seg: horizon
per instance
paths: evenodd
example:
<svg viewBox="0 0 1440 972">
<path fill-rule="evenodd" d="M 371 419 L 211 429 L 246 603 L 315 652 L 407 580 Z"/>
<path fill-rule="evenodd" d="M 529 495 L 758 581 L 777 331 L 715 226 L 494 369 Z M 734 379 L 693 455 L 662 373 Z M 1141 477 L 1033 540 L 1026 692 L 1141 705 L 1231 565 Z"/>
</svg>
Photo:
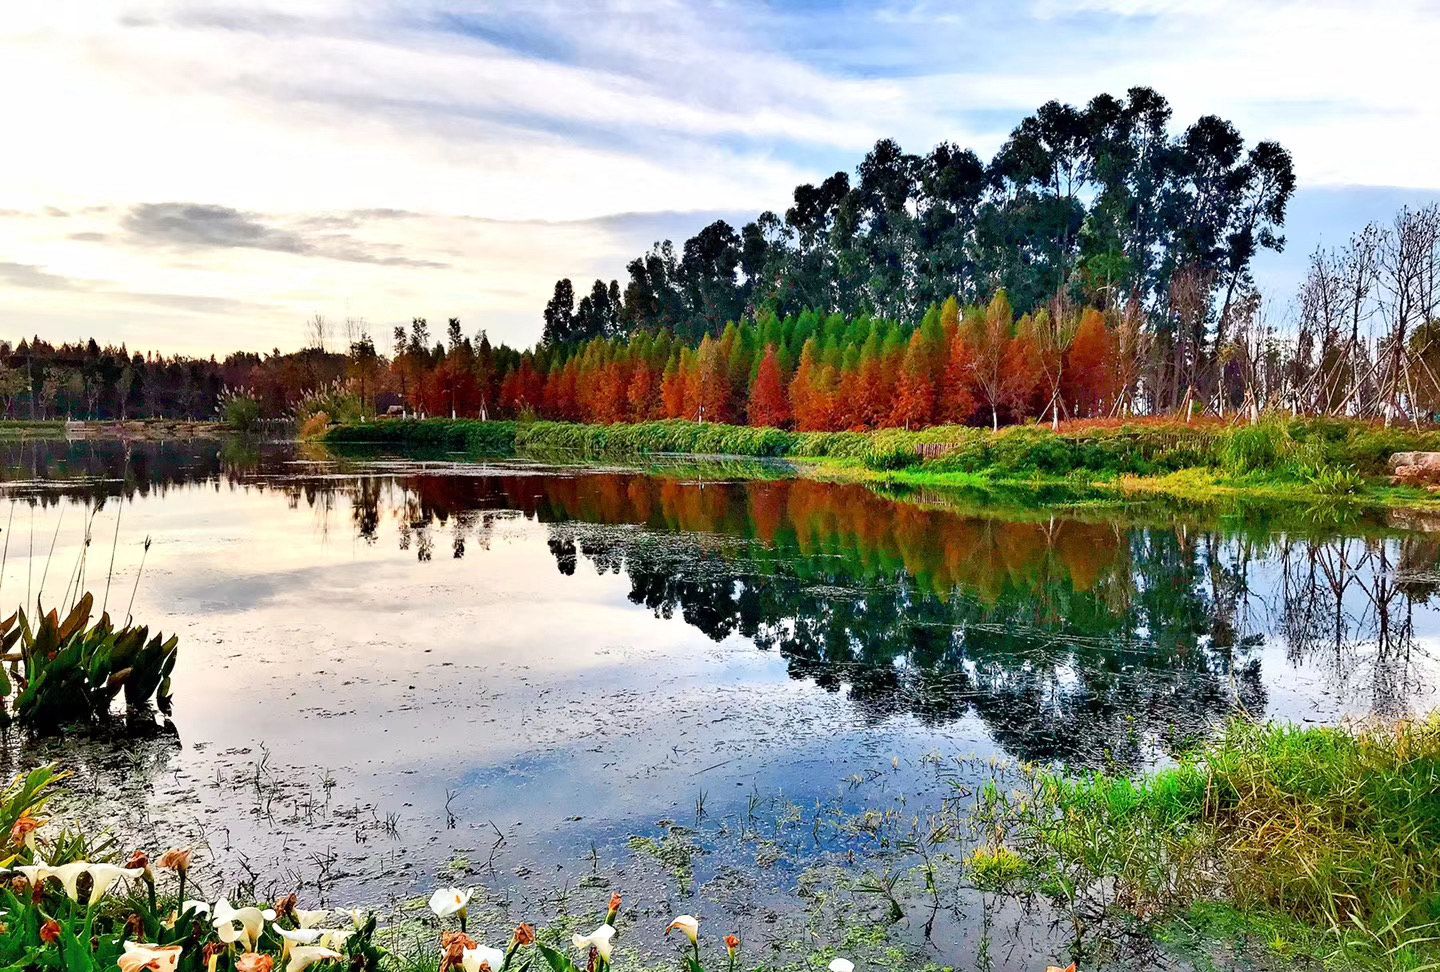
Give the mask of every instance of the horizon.
<svg viewBox="0 0 1440 972">
<path fill-rule="evenodd" d="M 308 317 L 363 318 L 380 346 L 394 323 L 459 316 L 466 332 L 524 348 L 540 339 L 543 307 L 556 278 L 624 280 L 626 262 L 656 240 L 682 240 L 718 217 L 738 226 L 767 208 L 784 212 L 794 185 L 853 169 L 877 138 L 892 137 L 913 153 L 947 140 L 989 157 L 1019 119 L 1051 98 L 1081 105 L 1095 94 L 1149 84 L 1172 102 L 1174 130 L 1207 113 L 1233 120 L 1249 144 L 1275 138 L 1293 154 L 1300 185 L 1286 216 L 1284 253 L 1260 253 L 1254 265 L 1259 289 L 1283 318 L 1311 251 L 1342 244 L 1364 224 L 1440 197 L 1440 110 L 1426 99 L 1422 57 L 1440 37 L 1435 3 L 1270 5 L 1258 11 L 1224 0 L 1197 5 L 1145 0 L 971 4 L 963 13 L 927 4 L 669 4 L 541 8 L 460 3 L 390 4 L 325 0 L 284 6 L 240 0 L 233 3 L 100 3 L 14 13 L 0 36 L 0 80 L 30 96 L 10 106 L 11 174 L 0 187 L 0 322 L 6 340 L 86 341 L 202 357 L 300 348 Z M 1028 58 L 1026 54 L 1063 48 L 1066 58 Z"/>
</svg>

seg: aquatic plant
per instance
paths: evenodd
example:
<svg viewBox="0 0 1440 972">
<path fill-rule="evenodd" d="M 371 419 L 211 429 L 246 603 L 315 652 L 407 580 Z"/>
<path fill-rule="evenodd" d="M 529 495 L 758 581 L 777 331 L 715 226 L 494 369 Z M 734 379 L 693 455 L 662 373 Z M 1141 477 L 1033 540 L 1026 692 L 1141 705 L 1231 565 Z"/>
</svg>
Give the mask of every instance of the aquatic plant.
<svg viewBox="0 0 1440 972">
<path fill-rule="evenodd" d="M 63 618 L 53 609 L 30 618 L 22 608 L 0 623 L 0 658 L 7 666 L 0 669 L 0 725 L 17 724 L 46 732 L 67 724 L 96 722 L 108 714 L 113 701 L 123 693 L 127 709 L 142 710 L 153 702 L 162 712 L 170 711 L 170 676 L 176 660 L 178 636 L 151 635 L 147 627 L 128 624 L 116 627 L 107 612 L 91 623 L 95 597 L 86 592 Z"/>
<path fill-rule="evenodd" d="M 361 424 L 343 424 L 330 429 L 324 438 L 326 442 L 341 445 L 393 445 L 461 451 L 474 455 L 512 455 L 515 450 L 515 441 L 519 423 L 513 421 L 435 420 L 390 420 L 369 422 Z"/>
</svg>

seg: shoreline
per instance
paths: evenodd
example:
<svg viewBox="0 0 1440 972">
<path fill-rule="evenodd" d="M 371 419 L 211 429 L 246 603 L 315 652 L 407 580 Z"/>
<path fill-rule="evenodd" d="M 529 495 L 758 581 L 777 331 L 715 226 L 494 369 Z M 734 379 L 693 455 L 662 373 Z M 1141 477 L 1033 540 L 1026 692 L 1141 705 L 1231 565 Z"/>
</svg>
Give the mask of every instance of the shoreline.
<svg viewBox="0 0 1440 972">
<path fill-rule="evenodd" d="M 1253 427 L 1177 429 L 1156 422 L 1071 432 L 1021 425 L 998 431 L 940 427 L 918 431 L 802 433 L 674 421 L 625 425 L 594 426 L 571 423 L 426 419 L 381 421 L 332 427 L 322 440 L 329 446 L 437 448 L 479 458 L 563 456 L 595 461 L 609 459 L 779 460 L 796 476 L 827 482 L 888 486 L 985 496 L 998 502 L 1058 510 L 1100 509 L 1161 503 L 1199 510 L 1247 504 L 1379 514 L 1409 521 L 1406 528 L 1440 532 L 1440 496 L 1416 487 L 1392 485 L 1382 470 L 1391 453 L 1433 446 L 1440 450 L 1440 432 L 1389 429 L 1332 420 L 1294 420 L 1284 434 L 1295 455 L 1278 452 L 1230 468 L 1203 450 L 1227 447 L 1224 438 Z M 1300 437 L 1312 434 L 1333 437 L 1320 447 Z M 1200 444 L 1176 443 L 1177 436 L 1193 436 Z"/>
</svg>

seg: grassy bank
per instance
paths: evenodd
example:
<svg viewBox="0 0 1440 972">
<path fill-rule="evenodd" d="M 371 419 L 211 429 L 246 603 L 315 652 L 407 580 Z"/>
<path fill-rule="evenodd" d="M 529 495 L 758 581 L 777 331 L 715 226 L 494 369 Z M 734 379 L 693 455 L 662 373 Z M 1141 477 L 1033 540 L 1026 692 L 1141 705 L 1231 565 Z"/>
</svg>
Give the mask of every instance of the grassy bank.
<svg viewBox="0 0 1440 972">
<path fill-rule="evenodd" d="M 1041 894 L 1087 923 L 1123 911 L 1177 948 L 1212 955 L 1216 947 L 1261 948 L 1290 964 L 1298 958 L 1326 968 L 1416 970 L 1440 967 L 1440 717 L 1427 722 L 1352 729 L 1232 725 L 1224 735 L 1179 765 L 1139 781 L 1103 775 L 1074 780 L 1043 772 L 1030 774 L 1028 788 L 983 793 L 975 827 L 990 838 L 969 859 L 976 883 L 1015 894 Z"/>
<path fill-rule="evenodd" d="M 327 443 L 343 445 L 372 445 L 439 449 L 488 456 L 506 456 L 515 454 L 517 433 L 521 423 L 510 421 L 447 420 L 433 419 L 429 420 L 385 420 L 335 426 L 323 437 Z"/>
<path fill-rule="evenodd" d="M 1430 501 L 1422 490 L 1389 487 L 1385 465 L 1393 452 L 1440 449 L 1440 431 L 1393 428 L 1336 419 L 1275 419 L 1254 425 L 1161 420 L 1091 423 L 1052 429 L 1022 425 L 994 432 L 966 427 L 938 427 L 919 431 L 803 432 L 679 421 L 608 425 L 431 420 L 342 426 L 328 434 L 330 443 L 429 446 L 486 455 L 522 454 L 597 457 L 675 455 L 781 458 L 801 462 L 812 476 L 890 482 L 916 486 L 989 489 L 1053 487 L 1078 502 L 1086 498 L 1166 496 L 1202 502 L 1241 494 L 1280 500 L 1345 498 L 1388 505 L 1423 505 Z"/>
<path fill-rule="evenodd" d="M 64 438 L 66 434 L 66 423 L 62 421 L 18 420 L 0 420 L 0 439 Z"/>
</svg>

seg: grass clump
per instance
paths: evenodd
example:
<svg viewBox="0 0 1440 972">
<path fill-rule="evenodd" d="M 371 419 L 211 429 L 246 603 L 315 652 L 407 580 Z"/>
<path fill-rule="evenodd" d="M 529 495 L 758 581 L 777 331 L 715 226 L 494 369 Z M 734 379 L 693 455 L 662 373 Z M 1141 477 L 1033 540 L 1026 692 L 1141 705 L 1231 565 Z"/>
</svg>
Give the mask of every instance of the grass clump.
<svg viewBox="0 0 1440 972">
<path fill-rule="evenodd" d="M 428 420 L 392 420 L 342 424 L 330 429 L 324 437 L 326 442 L 343 445 L 373 445 L 433 448 L 479 455 L 501 456 L 514 454 L 518 423 L 513 421 L 494 421 L 432 419 Z"/>
<path fill-rule="evenodd" d="M 1440 720 L 1358 728 L 1297 728 L 1234 722 L 1219 739 L 1176 766 L 1137 781 L 1103 774 L 1072 780 L 1047 773 L 1031 774 L 1028 793 L 983 793 L 978 819 L 991 837 L 989 854 L 1005 846 L 1026 861 L 1009 884 L 1049 895 L 1076 911 L 1115 909 L 1172 924 L 1209 905 L 1227 909 L 1229 929 L 1312 959 L 1334 968 L 1417 969 L 1440 963 Z"/>
</svg>

